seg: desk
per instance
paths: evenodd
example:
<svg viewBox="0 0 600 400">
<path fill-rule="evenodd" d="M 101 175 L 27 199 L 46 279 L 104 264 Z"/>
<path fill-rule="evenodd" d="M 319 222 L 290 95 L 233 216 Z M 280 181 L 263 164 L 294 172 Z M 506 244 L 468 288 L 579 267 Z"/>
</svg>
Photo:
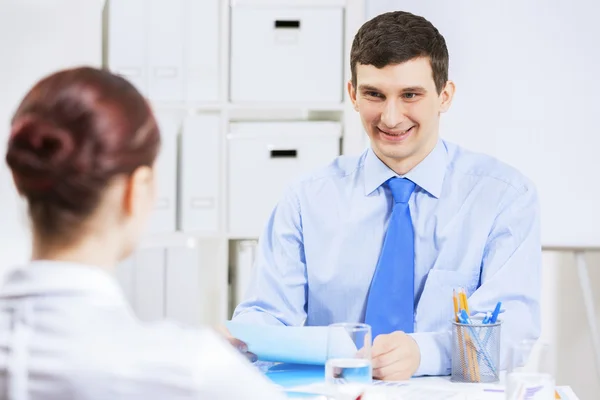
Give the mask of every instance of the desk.
<svg viewBox="0 0 600 400">
<path fill-rule="evenodd" d="M 274 383 L 286 389 L 323 382 L 324 378 L 324 366 L 284 364 L 261 362 L 254 364 Z M 451 388 L 458 391 L 473 392 L 477 391 L 483 393 L 487 389 L 489 394 L 503 390 L 505 379 L 504 374 L 502 372 L 500 380 L 497 384 L 455 383 L 451 382 L 449 376 L 437 377 L 423 377 L 413 378 L 408 382 L 420 385 L 425 385 L 440 388 Z M 579 400 L 573 391 L 568 387 L 559 387 L 558 391 L 561 395 L 563 399 L 574 400 Z M 496 398 L 503 399 L 504 395 L 498 394 Z M 481 398 L 477 396 L 471 398 Z"/>
</svg>

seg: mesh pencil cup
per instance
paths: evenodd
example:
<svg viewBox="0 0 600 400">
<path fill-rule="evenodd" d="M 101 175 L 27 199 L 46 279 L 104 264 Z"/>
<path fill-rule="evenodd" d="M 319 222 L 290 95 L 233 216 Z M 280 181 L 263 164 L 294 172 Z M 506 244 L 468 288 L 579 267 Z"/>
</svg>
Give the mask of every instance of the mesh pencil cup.
<svg viewBox="0 0 600 400">
<path fill-rule="evenodd" d="M 473 324 L 463 324 L 452 320 L 452 365 L 451 380 L 457 382 L 479 382 L 486 383 L 497 382 L 499 379 L 499 371 L 501 327 L 501 321 L 489 324 L 482 324 L 481 318 L 471 318 Z"/>
</svg>

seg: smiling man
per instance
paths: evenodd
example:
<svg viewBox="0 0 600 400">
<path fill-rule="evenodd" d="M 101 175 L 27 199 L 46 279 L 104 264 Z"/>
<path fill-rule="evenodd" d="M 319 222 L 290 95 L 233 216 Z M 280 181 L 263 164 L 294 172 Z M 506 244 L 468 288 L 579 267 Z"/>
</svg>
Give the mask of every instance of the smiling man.
<svg viewBox="0 0 600 400">
<path fill-rule="evenodd" d="M 498 301 L 503 301 L 501 357 L 504 364 L 511 343 L 540 336 L 540 312 L 539 308 L 541 255 L 538 200 L 534 186 L 514 169 L 490 157 L 468 151 L 439 137 L 439 117 L 450 108 L 456 85 L 448 79 L 448 53 L 444 38 L 429 21 L 406 12 L 385 13 L 365 23 L 355 37 L 351 51 L 352 80 L 347 84 L 349 94 L 372 144 L 360 157 L 341 156 L 324 169 L 291 185 L 273 212 L 260 241 L 253 277 L 246 299 L 236 309 L 234 321 L 286 325 L 326 325 L 337 322 L 367 322 L 373 329 L 373 377 L 390 380 L 406 379 L 414 375 L 448 375 L 451 368 L 451 322 L 453 316 L 452 289 L 465 288 L 472 312 L 492 310 Z M 485 127 L 473 126 L 485 135 Z"/>
</svg>

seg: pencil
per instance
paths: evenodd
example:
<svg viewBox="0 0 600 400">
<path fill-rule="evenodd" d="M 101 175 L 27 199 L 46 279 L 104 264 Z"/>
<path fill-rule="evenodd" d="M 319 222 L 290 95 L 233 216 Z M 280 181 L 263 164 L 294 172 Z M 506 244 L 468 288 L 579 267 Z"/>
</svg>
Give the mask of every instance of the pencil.
<svg viewBox="0 0 600 400">
<path fill-rule="evenodd" d="M 468 337 L 469 342 L 470 346 L 470 353 L 471 361 L 473 366 L 474 378 L 475 382 L 480 382 L 480 371 L 479 364 L 477 358 L 477 350 L 476 346 L 470 337 Z"/>
<path fill-rule="evenodd" d="M 453 290 L 453 301 L 454 311 L 455 321 L 458 322 L 459 322 L 458 314 L 459 310 L 458 300 L 457 297 L 456 290 Z"/>
<path fill-rule="evenodd" d="M 464 335 L 464 341 L 463 338 L 463 326 L 461 325 L 457 327 L 458 331 L 458 338 L 460 345 L 460 361 L 462 366 L 463 372 L 463 376 L 468 380 L 474 380 L 474 372 L 470 358 L 471 358 L 468 345 L 468 334 L 465 330 Z M 458 311 L 462 310 L 465 306 L 463 297 L 460 294 L 460 289 L 457 294 L 454 290 L 455 298 L 454 300 L 457 305 Z M 458 320 L 458 315 L 456 316 L 457 320 Z"/>
<path fill-rule="evenodd" d="M 465 351 L 461 326 L 457 326 L 457 337 L 460 351 L 459 358 L 462 370 L 463 376 L 467 377 L 467 367 L 465 361 Z M 456 290 L 453 290 L 453 302 L 455 321 L 459 322 L 458 314 L 460 310 L 459 307 L 459 299 Z"/>
<path fill-rule="evenodd" d="M 466 331 L 465 333 L 465 337 L 467 349 L 467 358 L 469 362 L 469 368 L 471 375 L 472 379 L 471 380 L 475 382 L 480 382 L 480 375 L 479 366 L 477 360 L 477 353 L 475 345 L 470 337 Z M 468 302 L 465 290 L 462 287 L 459 291 L 459 293 L 461 308 L 465 310 L 468 316 L 469 314 L 469 309 Z"/>
<path fill-rule="evenodd" d="M 467 292 L 463 289 L 460 290 L 460 295 L 464 304 L 464 308 L 467 313 L 467 315 L 471 315 L 470 314 L 466 293 Z"/>
</svg>

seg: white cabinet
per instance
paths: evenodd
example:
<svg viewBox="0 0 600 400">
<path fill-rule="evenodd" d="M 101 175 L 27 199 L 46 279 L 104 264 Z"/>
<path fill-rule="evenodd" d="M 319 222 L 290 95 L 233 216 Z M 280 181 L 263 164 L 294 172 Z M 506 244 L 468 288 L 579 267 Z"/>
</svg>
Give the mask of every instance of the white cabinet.
<svg viewBox="0 0 600 400">
<path fill-rule="evenodd" d="M 110 69 L 114 72 L 123 76 L 136 86 L 144 95 L 148 95 L 147 79 L 146 56 L 145 0 L 138 0 L 120 1 L 109 2 L 108 59 Z"/>
<path fill-rule="evenodd" d="M 211 310 L 213 300 L 210 295 L 210 287 L 215 283 L 214 266 L 210 264 L 210 255 L 206 256 L 206 250 L 213 246 L 210 242 L 204 245 L 191 236 L 179 235 L 176 240 L 166 241 L 164 245 L 156 245 L 138 248 L 132 255 L 117 266 L 116 277 L 135 314 L 143 321 L 158 321 L 166 318 L 191 326 L 198 326 L 209 322 L 213 317 Z"/>
<path fill-rule="evenodd" d="M 165 251 L 161 248 L 152 248 L 150 249 L 143 249 L 137 252 L 134 257 L 133 302 L 134 311 L 141 320 L 148 321 L 152 321 L 164 319 L 165 313 Z"/>
<path fill-rule="evenodd" d="M 183 101 L 184 83 L 183 69 L 184 53 L 184 31 L 182 22 L 184 18 L 184 0 L 144 0 L 147 7 L 147 66 L 149 75 L 148 84 L 148 91 L 150 99 L 159 102 L 172 102 Z"/>
<path fill-rule="evenodd" d="M 162 147 L 156 163 L 156 207 L 151 216 L 143 243 L 154 243 L 146 256 L 138 252 L 118 269 L 118 275 L 127 296 L 145 318 L 169 317 L 192 323 L 200 315 L 213 325 L 227 317 L 227 301 L 240 301 L 247 286 L 256 250 L 256 241 L 286 186 L 301 175 L 326 166 L 340 153 L 341 145 L 347 152 L 357 154 L 362 150 L 363 133 L 358 117 L 343 94 L 349 71 L 345 62 L 352 38 L 362 20 L 364 5 L 353 0 L 108 0 L 105 16 L 105 66 L 129 80 L 147 97 L 158 119 L 162 136 Z M 170 241 L 183 235 L 204 242 L 196 253 L 170 251 Z M 229 265 L 237 257 L 239 270 L 232 271 L 234 294 L 227 299 Z"/>
<path fill-rule="evenodd" d="M 234 309 L 240 302 L 244 300 L 247 290 L 251 281 L 251 276 L 255 260 L 258 243 L 256 240 L 244 240 L 236 242 L 235 252 L 233 262 L 234 269 L 232 282 L 233 290 L 232 308 Z"/>
<path fill-rule="evenodd" d="M 230 132 L 227 137 L 228 145 L 228 230 L 233 236 L 256 237 L 260 235 L 275 205 L 280 198 L 286 186 L 301 175 L 326 166 L 339 154 L 341 130 L 341 124 L 334 122 L 241 122 L 230 124 Z"/>
<path fill-rule="evenodd" d="M 176 231 L 177 195 L 177 168 L 178 146 L 178 137 L 180 126 L 180 120 L 175 114 L 165 113 L 157 113 L 156 115 L 161 135 L 161 143 L 160 150 L 154 167 L 156 190 L 155 208 L 150 218 L 148 230 L 151 233 L 164 233 Z"/>
<path fill-rule="evenodd" d="M 208 292 L 204 289 L 207 284 L 207 280 L 204 274 L 204 269 L 208 267 L 201 262 L 199 253 L 195 248 L 181 247 L 175 247 L 167 250 L 165 257 L 166 266 L 165 271 L 164 285 L 166 294 L 165 299 L 165 317 L 174 320 L 190 325 L 195 326 L 199 325 L 204 317 L 203 312 L 203 306 L 211 300 L 208 297 Z"/>
<path fill-rule="evenodd" d="M 226 69 L 219 63 L 220 49 L 223 44 L 224 40 L 220 38 L 220 28 L 219 23 L 220 17 L 218 0 L 187 0 L 183 23 L 185 28 L 184 43 L 184 100 L 188 102 L 214 102 L 219 100 L 220 78 L 228 75 L 220 73 Z"/>
<path fill-rule="evenodd" d="M 238 5 L 231 8 L 231 102 L 308 102 L 341 103 L 343 90 L 343 7 L 321 7 L 317 8 Z"/>
<path fill-rule="evenodd" d="M 156 103 L 209 102 L 218 102 L 220 73 L 219 62 L 219 0 L 112 0 L 109 5 L 108 20 L 108 64 L 110 69 L 132 81 L 138 89 Z"/>
<path fill-rule="evenodd" d="M 203 115 L 191 115 L 186 118 L 183 126 L 180 157 L 180 215 L 179 228 L 185 232 L 203 232 L 216 233 L 219 229 L 219 211 L 222 206 L 222 200 L 220 196 L 219 174 L 221 157 L 220 134 L 220 117 L 216 114 L 207 114 Z"/>
</svg>

